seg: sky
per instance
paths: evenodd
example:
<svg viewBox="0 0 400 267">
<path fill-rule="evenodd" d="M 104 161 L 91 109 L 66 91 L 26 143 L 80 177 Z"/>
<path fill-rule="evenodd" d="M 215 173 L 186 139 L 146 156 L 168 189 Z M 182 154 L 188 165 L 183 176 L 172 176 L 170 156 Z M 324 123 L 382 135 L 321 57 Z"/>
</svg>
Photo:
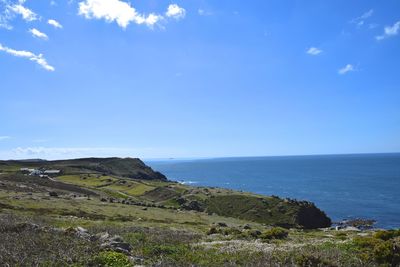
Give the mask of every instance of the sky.
<svg viewBox="0 0 400 267">
<path fill-rule="evenodd" d="M 111 156 L 151 158 L 176 158 L 361 153 L 400 152 L 400 1 L 340 0 L 310 1 L 282 0 L 189 0 L 183 1 L 130 0 L 0 0 L 0 159 L 16 159 L 37 158 L 51 159 L 93 156 Z"/>
</svg>

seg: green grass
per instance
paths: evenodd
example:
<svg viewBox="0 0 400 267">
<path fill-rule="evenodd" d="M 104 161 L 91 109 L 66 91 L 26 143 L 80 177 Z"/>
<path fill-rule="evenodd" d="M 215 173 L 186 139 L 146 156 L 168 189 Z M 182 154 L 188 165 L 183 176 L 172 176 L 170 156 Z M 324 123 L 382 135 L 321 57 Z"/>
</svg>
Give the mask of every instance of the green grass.
<svg viewBox="0 0 400 267">
<path fill-rule="evenodd" d="M 68 175 L 58 176 L 56 179 L 63 182 L 70 183 L 81 186 L 88 187 L 100 187 L 116 181 L 118 181 L 119 180 L 110 176 L 103 176 L 97 175 L 91 174 L 93 175 L 87 174 L 89 175 Z"/>
</svg>

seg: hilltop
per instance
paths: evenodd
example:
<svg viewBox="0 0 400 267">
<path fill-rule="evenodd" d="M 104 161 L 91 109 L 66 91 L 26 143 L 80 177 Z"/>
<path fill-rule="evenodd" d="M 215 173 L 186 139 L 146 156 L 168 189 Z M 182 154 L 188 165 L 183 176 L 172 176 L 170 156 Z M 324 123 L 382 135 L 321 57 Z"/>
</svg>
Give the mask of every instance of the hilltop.
<svg viewBox="0 0 400 267">
<path fill-rule="evenodd" d="M 331 220 L 311 202 L 285 199 L 274 196 L 265 196 L 214 187 L 193 187 L 170 181 L 163 175 L 153 170 L 138 159 L 126 158 L 87 158 L 83 159 L 48 161 L 37 160 L 11 161 L 0 161 L 0 240 L 8 240 L 0 243 L 0 261 L 12 265 L 19 264 L 23 266 L 42 265 L 68 266 L 73 263 L 79 266 L 130 266 L 135 263 L 160 266 L 204 266 L 241 265 L 263 266 L 265 261 L 281 265 L 292 265 L 309 266 L 308 261 L 322 263 L 331 261 L 336 263 L 345 262 L 355 266 L 359 259 L 349 259 L 340 244 L 359 235 L 357 228 L 343 233 L 330 229 Z M 320 245 L 328 242 L 336 249 L 333 254 Z M 27 172 L 20 169 L 38 170 L 42 172 Z M 43 175 L 46 170 L 60 171 Z M 368 258 L 368 263 L 374 263 L 376 258 Z M 374 232 L 364 233 L 370 236 Z M 374 246 L 381 241 L 374 241 Z"/>
<path fill-rule="evenodd" d="M 6 171 L 17 171 L 21 168 L 52 169 L 59 169 L 64 175 L 87 174 L 97 174 L 112 175 L 136 179 L 149 180 L 162 180 L 166 181 L 168 179 L 162 174 L 152 170 L 149 166 L 145 165 L 139 158 L 121 158 L 113 157 L 111 158 L 87 158 L 64 160 L 47 161 L 38 159 L 28 160 L 18 160 L 0 161 L 0 170 L 2 169 Z"/>
</svg>

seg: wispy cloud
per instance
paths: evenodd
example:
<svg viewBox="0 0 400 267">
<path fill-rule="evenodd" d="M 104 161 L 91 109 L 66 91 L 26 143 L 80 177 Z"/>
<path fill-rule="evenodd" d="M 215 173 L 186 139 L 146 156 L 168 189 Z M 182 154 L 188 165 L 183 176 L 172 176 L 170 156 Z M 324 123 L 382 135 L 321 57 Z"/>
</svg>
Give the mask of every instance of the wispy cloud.
<svg viewBox="0 0 400 267">
<path fill-rule="evenodd" d="M 41 17 L 28 8 L 24 6 L 25 0 L 0 0 L 0 27 L 3 28 L 10 30 L 13 29 L 13 25 L 12 27 L 11 22 L 16 16 L 21 16 L 23 20 L 29 22 L 37 20 Z"/>
<path fill-rule="evenodd" d="M 384 33 L 382 35 L 376 36 L 377 41 L 378 40 L 382 40 L 386 38 L 392 37 L 398 35 L 400 31 L 400 21 L 396 21 L 392 26 L 386 26 L 384 29 Z"/>
<path fill-rule="evenodd" d="M 315 56 L 321 54 L 323 51 L 322 50 L 315 47 L 310 47 L 306 52 L 307 54 Z"/>
<path fill-rule="evenodd" d="M 38 19 L 38 15 L 34 12 L 28 8 L 27 8 L 22 4 L 26 1 L 21 1 L 21 0 L 16 4 L 10 5 L 9 4 L 8 9 L 17 14 L 21 15 L 24 20 L 29 21 L 33 21 Z"/>
<path fill-rule="evenodd" d="M 374 12 L 374 11 L 375 10 L 371 9 L 369 10 L 361 15 L 361 16 L 355 18 L 350 21 L 350 22 L 355 24 L 359 27 L 363 26 L 365 24 L 365 20 L 366 20 L 372 16 Z"/>
<path fill-rule="evenodd" d="M 4 28 L 10 30 L 13 28 L 11 24 L 10 26 L 10 21 L 13 17 L 13 13 L 8 9 L 8 6 L 6 0 L 0 0 L 0 28 Z"/>
<path fill-rule="evenodd" d="M 152 13 L 148 15 L 144 15 L 137 12 L 137 11 L 130 3 L 118 0 L 86 0 L 79 3 L 79 15 L 83 16 L 87 19 L 103 19 L 109 22 L 116 22 L 120 27 L 125 28 L 131 23 L 134 23 L 139 25 L 143 24 L 152 27 L 164 19 L 163 15 Z M 185 13 L 184 9 L 175 4 L 171 4 L 168 8 L 166 15 L 167 17 L 176 18 L 176 19 L 184 17 Z"/>
<path fill-rule="evenodd" d="M 46 60 L 43 56 L 42 54 L 37 55 L 29 51 L 21 50 L 17 50 L 3 46 L 4 45 L 0 44 L 0 51 L 2 51 L 6 53 L 14 56 L 28 59 L 35 62 L 43 68 L 48 71 L 54 71 L 55 69 L 54 67 L 48 64 Z"/>
<path fill-rule="evenodd" d="M 355 71 L 355 67 L 351 64 L 348 64 L 342 68 L 338 70 L 338 74 L 342 75 L 348 73 L 348 72 L 352 72 Z"/>
<path fill-rule="evenodd" d="M 9 136 L 0 136 L 0 141 L 6 140 L 12 138 Z"/>
<path fill-rule="evenodd" d="M 186 10 L 184 8 L 180 7 L 176 4 L 170 4 L 168 7 L 167 11 L 165 15 L 168 17 L 174 18 L 175 19 L 179 19 L 184 18 L 186 14 Z"/>
<path fill-rule="evenodd" d="M 198 9 L 198 14 L 201 16 L 211 16 L 212 14 L 212 12 L 204 10 L 205 9 Z"/>
<path fill-rule="evenodd" d="M 48 36 L 44 33 L 40 31 L 35 28 L 30 29 L 29 31 L 32 35 L 34 37 L 44 40 L 48 40 Z"/>
<path fill-rule="evenodd" d="M 50 25 L 51 25 L 56 28 L 63 28 L 63 26 L 57 21 L 53 19 L 50 19 L 46 22 Z"/>
</svg>

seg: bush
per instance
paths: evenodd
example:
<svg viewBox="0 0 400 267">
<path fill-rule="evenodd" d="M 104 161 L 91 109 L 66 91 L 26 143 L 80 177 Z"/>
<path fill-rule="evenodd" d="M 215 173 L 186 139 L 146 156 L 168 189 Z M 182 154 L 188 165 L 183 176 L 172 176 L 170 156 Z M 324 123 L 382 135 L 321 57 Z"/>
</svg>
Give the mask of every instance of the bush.
<svg viewBox="0 0 400 267">
<path fill-rule="evenodd" d="M 393 242 L 389 241 L 386 241 L 376 246 L 375 247 L 373 251 L 374 257 L 377 262 L 383 264 L 389 264 L 392 266 L 399 266 L 400 264 L 400 247 L 397 247 Z"/>
<path fill-rule="evenodd" d="M 229 235 L 238 236 L 242 234 L 242 231 L 239 229 L 232 227 L 222 227 L 224 228 L 212 226 L 206 233 L 207 235 L 218 234 L 224 235 L 227 236 Z"/>
<path fill-rule="evenodd" d="M 286 229 L 279 227 L 275 227 L 265 231 L 260 235 L 261 239 L 265 240 L 278 239 L 283 239 L 287 238 L 289 233 Z"/>
<path fill-rule="evenodd" d="M 95 264 L 98 265 L 106 267 L 129 267 L 133 266 L 128 257 L 124 254 L 118 252 L 110 251 L 102 251 L 95 259 Z"/>
<path fill-rule="evenodd" d="M 206 234 L 208 235 L 217 234 L 218 232 L 217 228 L 213 226 L 214 227 L 210 227 L 210 228 L 207 232 Z"/>
<path fill-rule="evenodd" d="M 359 248 L 364 249 L 373 249 L 374 247 L 382 242 L 382 240 L 374 238 L 375 237 L 355 237 L 353 240 L 354 245 Z"/>
<path fill-rule="evenodd" d="M 295 261 L 296 265 L 303 267 L 324 266 L 335 266 L 325 259 L 312 255 L 306 254 L 301 254 L 295 257 Z"/>
<path fill-rule="evenodd" d="M 395 237 L 394 231 L 379 231 L 372 237 L 358 237 L 353 240 L 354 245 L 361 250 L 364 261 L 371 261 L 371 260 L 383 265 L 394 266 L 400 266 L 400 247 L 395 240 L 390 240 L 391 238 Z M 388 238 L 389 240 L 383 241 Z"/>
<path fill-rule="evenodd" d="M 381 231 L 377 231 L 374 235 L 374 237 L 379 239 L 384 240 L 386 241 L 396 237 L 400 236 L 400 230 L 387 230 L 389 231 L 383 230 L 379 230 Z"/>
</svg>

